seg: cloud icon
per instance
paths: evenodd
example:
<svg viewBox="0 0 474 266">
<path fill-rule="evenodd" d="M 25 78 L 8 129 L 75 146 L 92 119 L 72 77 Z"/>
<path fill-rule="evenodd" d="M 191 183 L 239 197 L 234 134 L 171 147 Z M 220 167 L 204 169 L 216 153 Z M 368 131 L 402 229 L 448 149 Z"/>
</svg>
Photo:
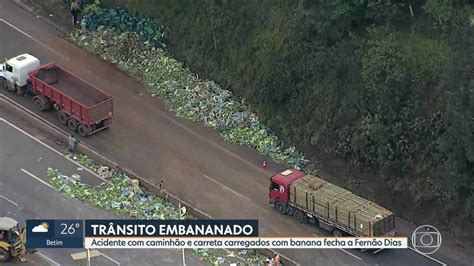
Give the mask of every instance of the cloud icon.
<svg viewBox="0 0 474 266">
<path fill-rule="evenodd" d="M 41 232 L 48 232 L 48 225 L 47 223 L 43 223 L 39 225 L 38 225 L 34 227 L 33 226 L 32 232 L 38 233 Z"/>
</svg>

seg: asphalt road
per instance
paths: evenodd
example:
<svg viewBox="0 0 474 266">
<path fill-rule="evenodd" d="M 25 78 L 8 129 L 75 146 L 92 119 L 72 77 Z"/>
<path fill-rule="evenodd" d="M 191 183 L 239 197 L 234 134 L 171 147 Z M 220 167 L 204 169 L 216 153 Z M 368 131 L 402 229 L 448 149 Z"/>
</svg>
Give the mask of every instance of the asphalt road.
<svg viewBox="0 0 474 266">
<path fill-rule="evenodd" d="M 325 235 L 324 231 L 309 225 L 298 224 L 290 217 L 282 216 L 273 211 L 268 205 L 268 178 L 282 167 L 271 163 L 269 171 L 263 171 L 258 167 L 263 158 L 251 149 L 225 143 L 214 131 L 193 123 L 174 117 L 166 108 L 160 100 L 149 96 L 141 85 L 116 70 L 111 66 L 60 38 L 54 29 L 28 13 L 7 2 L 0 2 L 0 33 L 2 37 L 0 44 L 0 58 L 8 58 L 27 51 L 38 57 L 44 63 L 53 61 L 114 96 L 115 117 L 111 128 L 88 138 L 83 141 L 110 159 L 157 184 L 163 179 L 167 189 L 213 217 L 222 218 L 258 218 L 260 222 L 260 232 L 264 235 Z M 440 264 L 410 250 L 393 250 L 381 252 L 375 255 L 353 251 L 329 250 L 283 250 L 283 254 L 287 255 L 303 265 L 325 264 L 330 265 L 379 264 L 410 265 L 437 265 Z M 452 249 L 442 248 L 434 257 L 453 265 L 466 264 L 466 255 L 460 251 L 458 256 L 452 256 Z M 32 108 L 31 99 L 10 94 L 11 98 L 25 106 Z M 58 125 L 53 112 L 41 114 L 46 119 Z M 410 235 L 414 227 L 406 224 L 402 229 L 402 234 Z"/>
<path fill-rule="evenodd" d="M 90 184 L 98 184 L 102 181 L 91 174 L 91 173 L 56 151 L 40 143 L 2 120 L 2 109 L 0 110 L 0 216 L 12 217 L 23 224 L 29 219 L 118 219 L 127 217 L 119 217 L 110 212 L 85 205 L 78 201 L 64 196 L 58 191 L 49 185 L 46 175 L 47 167 L 54 167 L 66 174 L 79 174 L 83 182 Z M 181 254 L 175 250 L 156 250 L 151 251 L 138 249 L 136 250 L 101 250 L 104 255 L 92 259 L 93 265 L 149 265 L 181 265 Z M 40 249 L 40 254 L 28 254 L 29 262 L 35 265 L 50 265 L 56 263 L 62 265 L 78 265 L 71 258 L 70 254 L 83 251 L 79 249 Z M 190 265 L 206 265 L 188 250 L 186 261 Z"/>
</svg>

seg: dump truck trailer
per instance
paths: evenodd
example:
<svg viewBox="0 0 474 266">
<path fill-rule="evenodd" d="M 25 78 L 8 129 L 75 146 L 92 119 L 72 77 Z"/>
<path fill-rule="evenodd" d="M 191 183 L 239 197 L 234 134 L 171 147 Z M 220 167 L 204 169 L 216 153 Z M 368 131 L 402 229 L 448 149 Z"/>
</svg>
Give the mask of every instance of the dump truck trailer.
<svg viewBox="0 0 474 266">
<path fill-rule="evenodd" d="M 271 179 L 269 191 L 270 204 L 280 212 L 287 215 L 292 215 L 302 223 L 309 222 L 317 224 L 322 228 L 331 232 L 335 236 L 341 236 L 345 235 L 374 237 L 377 236 L 394 236 L 396 232 L 395 225 L 395 215 L 390 211 L 373 202 L 360 197 L 347 190 L 337 186 L 315 176 L 309 175 L 297 170 L 289 169 L 274 175 Z"/>
<path fill-rule="evenodd" d="M 41 66 L 37 58 L 28 54 L 23 54 L 6 61 L 3 65 L 0 72 L 0 82 L 5 89 L 15 91 L 19 94 L 30 92 L 34 95 L 33 100 L 39 111 L 46 111 L 52 108 L 57 112 L 57 117 L 60 123 L 67 125 L 70 130 L 77 133 L 82 136 L 87 136 L 109 127 L 112 121 L 113 113 L 113 98 L 109 95 L 64 69 L 54 63 L 51 63 Z"/>
</svg>

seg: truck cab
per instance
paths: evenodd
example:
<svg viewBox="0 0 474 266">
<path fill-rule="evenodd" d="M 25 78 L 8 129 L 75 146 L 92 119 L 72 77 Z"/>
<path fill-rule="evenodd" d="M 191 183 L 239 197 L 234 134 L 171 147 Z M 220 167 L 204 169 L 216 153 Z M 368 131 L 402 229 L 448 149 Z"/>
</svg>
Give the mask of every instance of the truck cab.
<svg viewBox="0 0 474 266">
<path fill-rule="evenodd" d="M 289 187 L 292 182 L 304 176 L 304 173 L 295 169 L 289 169 L 275 175 L 271 177 L 270 181 L 269 194 L 270 204 L 275 207 L 283 213 L 286 213 L 287 208 L 289 199 Z"/>
<path fill-rule="evenodd" d="M 29 83 L 29 77 L 28 73 L 41 65 L 39 59 L 29 54 L 25 53 L 5 61 L 4 63 L 0 65 L 0 86 L 11 91 L 15 91 L 19 94 L 23 94 L 26 90 L 26 88 Z"/>
</svg>

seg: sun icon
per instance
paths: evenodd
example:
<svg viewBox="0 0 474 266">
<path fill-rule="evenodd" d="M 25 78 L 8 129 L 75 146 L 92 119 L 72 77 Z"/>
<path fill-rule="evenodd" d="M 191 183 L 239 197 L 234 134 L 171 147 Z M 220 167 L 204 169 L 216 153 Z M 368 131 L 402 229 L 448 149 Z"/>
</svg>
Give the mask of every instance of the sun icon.
<svg viewBox="0 0 474 266">
<path fill-rule="evenodd" d="M 42 226 L 46 229 L 48 229 L 48 224 L 46 223 L 42 223 Z"/>
</svg>

